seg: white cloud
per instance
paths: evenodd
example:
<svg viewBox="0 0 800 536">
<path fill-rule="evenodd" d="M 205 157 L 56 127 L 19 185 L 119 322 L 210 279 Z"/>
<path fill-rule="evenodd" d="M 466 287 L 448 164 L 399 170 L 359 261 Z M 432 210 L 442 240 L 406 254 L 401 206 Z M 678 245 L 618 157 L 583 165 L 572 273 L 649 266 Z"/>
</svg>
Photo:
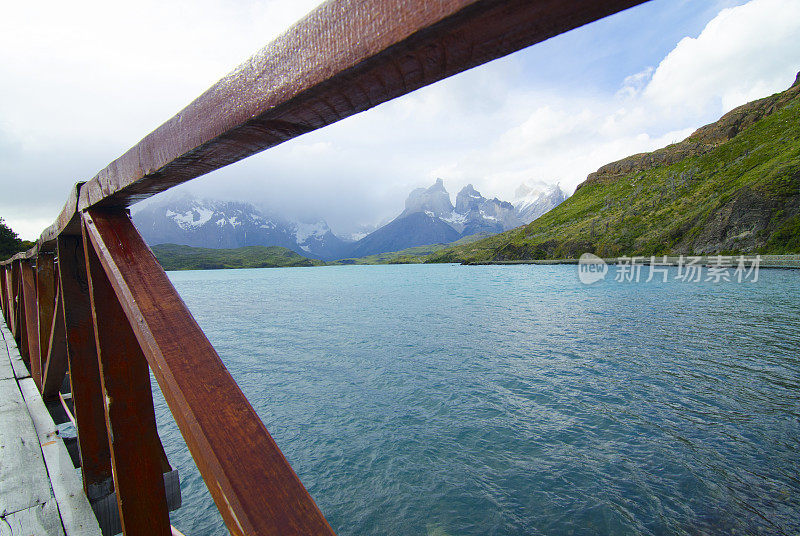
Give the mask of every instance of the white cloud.
<svg viewBox="0 0 800 536">
<path fill-rule="evenodd" d="M 702 113 L 711 108 L 716 114 L 722 114 L 737 106 L 775 91 L 785 89 L 787 80 L 791 81 L 800 66 L 800 2 L 792 0 L 754 0 L 747 4 L 724 10 L 710 22 L 697 38 L 686 37 L 661 61 L 645 91 L 645 95 L 654 105 L 681 113 Z"/>
<path fill-rule="evenodd" d="M 574 189 L 588 174 L 604 164 L 635 153 L 649 151 L 683 139 L 697 128 L 739 105 L 787 88 L 800 67 L 800 3 L 795 0 L 754 0 L 747 4 L 721 11 L 696 38 L 686 37 L 655 68 L 649 67 L 624 79 L 615 95 L 589 95 L 538 93 L 519 94 L 513 99 L 519 115 L 526 118 L 503 133 L 487 148 L 464 157 L 454 169 L 453 176 L 477 175 L 484 178 L 472 182 L 508 197 L 519 182 L 526 179 L 560 183 L 568 190 Z"/>
<path fill-rule="evenodd" d="M 621 78 L 619 85 L 606 93 L 590 92 L 579 85 L 548 86 L 534 73 L 521 72 L 525 63 L 512 56 L 449 79 L 270 150 L 181 187 L 205 195 L 245 199 L 302 217 L 323 216 L 337 232 L 353 231 L 357 223 L 382 220 L 400 212 L 407 192 L 441 177 L 452 194 L 469 182 L 486 195 L 510 199 L 521 181 L 559 182 L 570 191 L 588 174 L 609 161 L 677 141 L 734 106 L 789 86 L 800 64 L 800 3 L 795 0 L 756 0 L 719 13 L 698 36 L 682 39 L 666 57 L 652 57 L 652 66 Z M 73 182 L 87 179 L 315 5 L 316 0 L 265 2 L 208 0 L 169 2 L 150 0 L 129 4 L 93 0 L 80 2 L 11 3 L 0 18 L 0 79 L 18 82 L 0 84 L 0 188 L 12 196 L 0 199 L 0 214 L 27 238 L 34 237 L 59 211 Z"/>
<path fill-rule="evenodd" d="M 0 215 L 25 238 L 34 238 L 56 217 L 75 181 L 86 180 L 191 101 L 196 96 L 318 4 L 319 0 L 265 1 L 183 0 L 171 1 L 147 0 L 124 2 L 98 0 L 46 1 L 36 2 L 5 2 L 0 22 L 0 189 L 10 195 L 0 195 Z M 40 213 L 51 215 L 43 221 Z"/>
</svg>

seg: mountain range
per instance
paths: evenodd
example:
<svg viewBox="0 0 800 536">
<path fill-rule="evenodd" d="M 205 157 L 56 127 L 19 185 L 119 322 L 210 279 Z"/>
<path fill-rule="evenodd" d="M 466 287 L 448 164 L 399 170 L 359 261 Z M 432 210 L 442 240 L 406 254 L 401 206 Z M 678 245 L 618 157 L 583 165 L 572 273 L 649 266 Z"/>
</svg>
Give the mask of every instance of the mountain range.
<svg viewBox="0 0 800 536">
<path fill-rule="evenodd" d="M 249 203 L 201 199 L 186 194 L 157 203 L 152 203 L 133 213 L 133 221 L 148 245 L 173 244 L 215 249 L 232 249 L 250 246 L 280 246 L 310 258 L 327 259 L 339 258 L 349 251 L 350 243 L 335 236 L 323 220 L 311 222 L 296 222 L 273 216 L 266 216 Z"/>
<path fill-rule="evenodd" d="M 482 262 L 536 259 L 576 258 L 587 252 L 602 257 L 668 255 L 794 254 L 800 252 L 800 76 L 799 72 L 794 84 L 788 90 L 736 107 L 715 122 L 700 128 L 684 140 L 649 153 L 636 154 L 605 165 L 589 175 L 568 200 L 527 225 L 480 240 L 439 250 L 423 260 L 427 262 Z"/>
<path fill-rule="evenodd" d="M 276 216 L 266 216 L 249 203 L 214 200 L 201 200 L 186 194 L 159 202 L 153 202 L 133 213 L 133 221 L 148 244 L 175 244 L 214 249 L 231 249 L 250 246 L 281 246 L 307 257 L 326 261 L 367 256 L 430 244 L 447 244 L 475 234 L 496 234 L 530 222 L 565 200 L 567 195 L 557 186 L 538 184 L 534 186 L 521 185 L 513 203 L 483 197 L 470 183 L 459 192 L 454 206 L 441 178 L 431 186 L 412 190 L 405 202 L 405 208 L 395 219 L 355 241 L 337 237 L 323 219 L 309 222 L 299 222 Z"/>
</svg>

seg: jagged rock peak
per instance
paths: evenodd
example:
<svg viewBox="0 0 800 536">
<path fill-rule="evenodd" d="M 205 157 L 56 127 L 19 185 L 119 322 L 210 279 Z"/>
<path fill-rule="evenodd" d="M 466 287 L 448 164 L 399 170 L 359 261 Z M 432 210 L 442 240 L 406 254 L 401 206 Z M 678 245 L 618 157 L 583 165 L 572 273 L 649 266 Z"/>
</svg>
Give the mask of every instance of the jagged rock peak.
<svg viewBox="0 0 800 536">
<path fill-rule="evenodd" d="M 473 210 L 478 210 L 482 204 L 487 200 L 474 188 L 472 184 L 467 184 L 457 195 L 456 199 L 455 212 L 461 214 L 465 214 Z"/>
<path fill-rule="evenodd" d="M 794 87 L 800 85 L 800 72 L 798 72 L 795 80 L 791 87 Z"/>
<path fill-rule="evenodd" d="M 454 207 L 451 202 L 450 195 L 445 188 L 442 179 L 438 178 L 434 184 L 427 188 L 417 188 L 410 193 L 405 203 L 405 209 L 401 216 L 402 217 L 419 212 L 423 212 L 431 216 L 442 217 L 452 213 Z"/>
</svg>

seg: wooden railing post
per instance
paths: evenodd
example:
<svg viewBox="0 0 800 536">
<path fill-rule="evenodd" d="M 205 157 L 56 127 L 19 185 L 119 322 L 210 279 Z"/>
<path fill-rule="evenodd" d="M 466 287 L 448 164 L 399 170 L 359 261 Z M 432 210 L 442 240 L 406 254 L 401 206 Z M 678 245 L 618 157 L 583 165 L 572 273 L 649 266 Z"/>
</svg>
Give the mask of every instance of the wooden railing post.
<svg viewBox="0 0 800 536">
<path fill-rule="evenodd" d="M 170 536 L 171 532 L 162 469 L 162 447 L 157 432 L 148 365 L 124 312 L 92 245 L 84 234 L 84 245 L 94 328 L 100 371 L 113 476 L 123 533 L 128 536 Z"/>
<path fill-rule="evenodd" d="M 91 210 L 84 214 L 85 230 L 113 287 L 196 463 L 229 530 L 236 535 L 332 535 L 333 531 L 188 310 L 126 213 Z"/>
<path fill-rule="evenodd" d="M 3 278 L 3 307 L 4 317 L 9 328 L 12 324 L 10 311 L 11 311 L 10 305 L 11 303 L 10 299 L 11 289 L 11 267 L 9 264 L 2 266 Z"/>
<path fill-rule="evenodd" d="M 0 266 L 0 311 L 2 314 L 3 318 L 7 323 L 7 302 L 6 297 L 7 293 L 6 284 L 6 266 Z"/>
<path fill-rule="evenodd" d="M 31 376 L 41 389 L 41 360 L 39 342 L 39 320 L 35 274 L 32 261 L 27 259 L 21 262 L 21 276 L 23 300 L 20 315 L 24 320 L 24 333 L 22 333 L 22 344 L 20 348 L 24 349 L 23 358 L 27 358 Z"/>
<path fill-rule="evenodd" d="M 37 294 L 38 311 L 39 343 L 43 363 L 47 354 L 49 339 L 55 306 L 55 272 L 54 268 L 55 258 L 55 254 L 48 252 L 40 252 L 36 258 L 35 275 Z"/>
<path fill-rule="evenodd" d="M 34 248 L 11 259 L 0 273 L 0 297 L 3 313 L 21 352 L 44 396 L 54 395 L 63 376 L 65 350 L 69 366 L 85 489 L 90 500 L 108 495 L 114 481 L 124 533 L 151 536 L 170 533 L 161 473 L 169 467 L 156 432 L 148 370 L 149 364 L 228 529 L 235 535 L 333 535 L 333 531 L 189 312 L 122 207 L 439 80 L 640 3 L 645 0 L 436 0 L 329 0 L 88 181 L 76 184 L 55 222 L 43 232 Z M 53 279 L 51 249 L 58 248 L 59 285 Z M 38 254 L 38 278 L 30 266 Z"/>
<path fill-rule="evenodd" d="M 9 298 L 11 307 L 11 332 L 19 348 L 21 339 L 20 324 L 22 315 L 20 314 L 21 304 L 21 283 L 20 270 L 21 260 L 16 260 L 11 262 L 10 294 Z"/>
<path fill-rule="evenodd" d="M 65 377 L 68 365 L 66 342 L 66 335 L 63 311 L 63 301 L 60 286 L 56 285 L 55 306 L 53 312 L 50 331 L 45 340 L 47 351 L 43 355 L 42 384 L 41 391 L 44 399 L 48 400 L 57 396 Z"/>
<path fill-rule="evenodd" d="M 56 275 L 55 254 L 51 252 L 40 252 L 37 258 L 36 271 L 38 307 L 39 343 L 41 368 L 41 376 L 40 389 L 45 399 L 51 398 L 57 395 L 66 371 L 66 354 L 63 315 L 59 307 L 59 299 L 58 279 Z"/>
<path fill-rule="evenodd" d="M 113 484 L 110 453 L 98 359 L 92 318 L 84 248 L 81 236 L 63 235 L 58 238 L 58 262 L 60 285 L 63 303 L 63 322 L 65 327 L 72 396 L 76 421 L 84 489 L 89 499 L 94 500 L 107 496 L 113 491 Z"/>
<path fill-rule="evenodd" d="M 5 276 L 5 308 L 6 322 L 13 336 L 14 328 L 14 319 L 13 314 L 14 310 L 13 303 L 13 295 L 14 297 L 12 272 L 13 270 L 13 264 L 10 263 L 4 266 Z"/>
<path fill-rule="evenodd" d="M 7 324 L 10 330 L 13 323 L 12 310 L 12 297 L 13 293 L 12 288 L 12 265 L 7 263 L 3 268 L 5 274 L 4 287 L 4 294 L 5 316 Z"/>
</svg>

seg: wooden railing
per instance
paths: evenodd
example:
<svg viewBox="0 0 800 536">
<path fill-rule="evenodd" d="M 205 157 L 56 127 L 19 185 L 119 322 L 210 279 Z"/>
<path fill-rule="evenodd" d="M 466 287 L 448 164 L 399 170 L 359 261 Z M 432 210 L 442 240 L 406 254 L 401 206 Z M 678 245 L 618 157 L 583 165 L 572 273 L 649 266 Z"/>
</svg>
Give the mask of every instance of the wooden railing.
<svg viewBox="0 0 800 536">
<path fill-rule="evenodd" d="M 276 145 L 452 75 L 642 2 L 638 0 L 333 0 L 322 5 L 91 179 L 74 187 L 56 222 L 43 232 L 35 247 L 0 264 L 1 309 L 43 398 L 57 397 L 67 372 L 72 391 L 84 487 L 90 500 L 111 492 L 112 482 L 125 535 L 169 535 L 170 529 L 162 475 L 169 467 L 156 428 L 148 368 L 152 371 L 230 533 L 251 535 L 334 534 L 326 521 L 131 222 L 127 209 L 132 203 Z"/>
</svg>

